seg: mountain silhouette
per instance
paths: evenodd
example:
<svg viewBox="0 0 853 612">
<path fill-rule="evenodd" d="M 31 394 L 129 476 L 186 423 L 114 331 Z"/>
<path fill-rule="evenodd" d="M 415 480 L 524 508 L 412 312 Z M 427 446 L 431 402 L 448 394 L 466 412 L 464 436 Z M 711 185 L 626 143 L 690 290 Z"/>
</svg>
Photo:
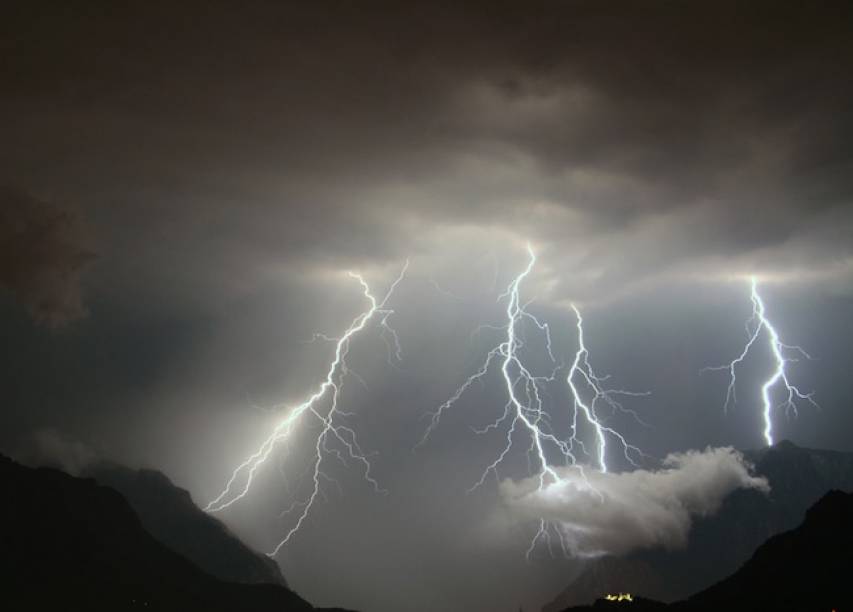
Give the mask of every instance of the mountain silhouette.
<svg viewBox="0 0 853 612">
<path fill-rule="evenodd" d="M 853 494 L 831 490 L 809 510 L 802 524 L 793 530 L 773 536 L 758 548 L 748 561 L 734 574 L 683 601 L 670 604 L 661 603 L 637 597 L 631 602 L 613 602 L 599 599 L 593 605 L 567 608 L 573 612 L 608 610 L 632 612 L 714 612 L 722 610 L 733 612 L 794 612 L 847 610 L 853 600 L 849 594 L 850 556 L 853 545 Z"/>
<path fill-rule="evenodd" d="M 802 522 L 808 508 L 830 490 L 853 491 L 853 453 L 801 448 L 788 441 L 782 441 L 774 446 L 744 453 L 746 459 L 755 466 L 755 472 L 767 478 L 771 488 L 769 495 L 753 490 L 737 490 L 729 496 L 715 515 L 696 519 L 690 534 L 688 545 L 684 550 L 669 551 L 660 549 L 641 551 L 623 558 L 607 557 L 590 562 L 584 571 L 561 593 L 543 608 L 543 612 L 557 612 L 571 606 L 589 604 L 605 593 L 632 592 L 660 601 L 674 601 L 683 599 L 734 572 L 749 558 L 758 546 L 774 535 L 793 528 Z"/>
<path fill-rule="evenodd" d="M 769 494 L 743 489 L 734 492 L 726 498 L 717 514 L 695 520 L 686 549 L 669 551 L 661 549 L 641 551 L 622 558 L 606 557 L 590 562 L 582 573 L 550 603 L 544 606 L 543 612 L 556 612 L 569 607 L 591 603 L 603 593 L 636 592 L 658 601 L 675 601 L 686 597 L 720 580 L 738 569 L 767 538 L 795 527 L 802 521 L 807 509 L 829 490 L 853 491 L 853 453 L 801 448 L 788 441 L 782 441 L 774 446 L 744 453 L 745 458 L 755 466 L 755 472 L 767 478 L 771 489 Z"/>
<path fill-rule="evenodd" d="M 192 501 L 189 492 L 176 486 L 161 472 L 146 469 L 134 470 L 114 463 L 100 462 L 86 468 L 80 475 L 93 478 L 100 484 L 108 486 L 121 493 L 141 520 L 143 527 L 158 540 L 172 550 L 181 554 L 207 573 L 227 582 L 278 584 L 286 587 L 286 582 L 274 560 L 249 548 L 241 541 L 220 521 L 203 511 Z"/>
<path fill-rule="evenodd" d="M 853 543 L 853 494 L 832 490 L 809 510 L 802 525 L 791 531 L 774 536 L 759 548 L 751 558 L 738 572 L 690 598 L 687 603 L 700 610 L 717 610 L 734 605 L 740 610 L 821 610 L 846 609 L 851 602 L 849 584 Z"/>
<path fill-rule="evenodd" d="M 79 610 L 111 612 L 123 610 L 233 612 L 299 612 L 313 610 L 311 605 L 286 587 L 274 584 L 242 584 L 225 582 L 203 571 L 183 556 L 171 550 L 146 531 L 136 513 L 120 493 L 91 479 L 77 478 L 55 469 L 25 467 L 0 455 L 0 482 L 4 495 L 0 510 L 0 574 L 0 610 Z"/>
</svg>

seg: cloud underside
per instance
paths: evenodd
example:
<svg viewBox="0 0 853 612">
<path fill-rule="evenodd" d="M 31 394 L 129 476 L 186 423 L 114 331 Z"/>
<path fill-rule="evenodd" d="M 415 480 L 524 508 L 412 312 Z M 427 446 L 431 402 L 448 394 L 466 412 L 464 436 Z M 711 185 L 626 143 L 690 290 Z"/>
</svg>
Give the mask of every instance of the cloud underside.
<svg viewBox="0 0 853 612">
<path fill-rule="evenodd" d="M 554 280 L 557 297 L 590 298 L 669 272 L 702 276 L 749 273 L 853 279 L 851 152 L 853 118 L 846 102 L 852 96 L 849 7 L 834 2 L 831 9 L 770 3 L 701 3 L 652 5 L 544 2 L 537 7 L 424 6 L 415 17 L 397 6 L 347 8 L 295 3 L 234 11 L 210 7 L 181 16 L 153 6 L 114 16 L 110 12 L 69 24 L 41 11 L 7 27 L 38 32 L 43 20 L 60 20 L 52 54 L 43 54 L 42 39 L 14 37 L 17 68 L 7 87 L 10 142 L 16 143 L 6 172 L 43 166 L 28 142 L 79 142 L 79 174 L 51 174 L 62 185 L 97 184 L 123 205 L 106 216 L 117 243 L 128 252 L 157 251 L 144 260 L 155 270 L 167 267 L 175 249 L 183 256 L 181 272 L 195 280 L 212 278 L 212 291 L 268 268 L 361 267 L 443 249 L 448 229 L 491 228 L 534 242 L 573 273 Z M 166 25 L 170 33 L 153 49 L 147 36 Z M 482 252 L 487 246 L 468 238 L 467 243 Z M 43 99 L 55 101 L 46 113 Z"/>
<path fill-rule="evenodd" d="M 768 493 L 769 486 L 765 478 L 753 476 L 742 455 L 730 447 L 669 454 L 660 470 L 652 471 L 639 469 L 631 472 L 615 473 L 586 472 L 586 481 L 577 469 L 562 469 L 562 480 L 540 491 L 538 477 L 518 481 L 506 480 L 501 483 L 500 491 L 504 501 L 514 516 L 520 520 L 545 520 L 560 529 L 573 552 L 580 555 L 626 554 L 634 550 L 658 547 L 671 549 L 685 547 L 694 518 L 712 515 L 717 512 L 725 498 L 737 489 L 752 489 Z"/>
</svg>

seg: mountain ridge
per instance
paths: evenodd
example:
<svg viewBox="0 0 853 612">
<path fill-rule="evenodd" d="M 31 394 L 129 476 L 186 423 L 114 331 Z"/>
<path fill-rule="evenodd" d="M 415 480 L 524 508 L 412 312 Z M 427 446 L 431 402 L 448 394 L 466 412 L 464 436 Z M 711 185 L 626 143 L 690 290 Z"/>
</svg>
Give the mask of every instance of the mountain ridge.
<svg viewBox="0 0 853 612">
<path fill-rule="evenodd" d="M 102 461 L 93 464 L 81 471 L 81 476 L 95 479 L 99 483 L 113 488 L 123 495 L 141 520 L 144 528 L 163 544 L 184 556 L 204 571 L 223 581 L 252 584 L 274 584 L 288 586 L 275 560 L 249 548 L 222 522 L 199 508 L 193 501 L 188 491 L 176 485 L 162 472 L 151 469 L 132 469 L 116 463 Z"/>
<path fill-rule="evenodd" d="M 0 568 L 0 608 L 11 610 L 83 609 L 98 612 L 137 610 L 168 612 L 199 610 L 211 612 L 307 612 L 315 609 L 298 595 L 284 586 L 273 584 L 241 584 L 222 581 L 204 572 L 183 556 L 167 547 L 147 532 L 132 507 L 119 492 L 90 478 L 78 478 L 53 468 L 28 468 L 0 454 L 0 481 L 7 499 L 0 506 Z"/>
<path fill-rule="evenodd" d="M 836 609 L 851 602 L 845 593 L 849 579 L 849 553 L 853 548 L 853 494 L 832 489 L 807 511 L 805 520 L 795 529 L 774 535 L 759 547 L 748 561 L 734 574 L 689 598 L 686 604 L 698 606 L 705 610 L 720 609 L 720 605 L 738 605 L 741 610 L 771 610 Z"/>
</svg>

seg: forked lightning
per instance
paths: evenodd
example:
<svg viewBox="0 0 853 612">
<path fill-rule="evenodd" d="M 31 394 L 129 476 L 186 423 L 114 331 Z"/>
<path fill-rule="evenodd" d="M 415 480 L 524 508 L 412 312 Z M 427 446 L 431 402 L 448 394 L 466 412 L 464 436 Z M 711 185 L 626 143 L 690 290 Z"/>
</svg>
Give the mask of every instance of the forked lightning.
<svg viewBox="0 0 853 612">
<path fill-rule="evenodd" d="M 389 352 L 400 358 L 400 345 L 395 332 L 387 321 L 394 311 L 388 308 L 387 304 L 397 286 L 403 278 L 408 267 L 407 261 L 399 275 L 391 285 L 383 300 L 377 301 L 363 277 L 354 273 L 348 274 L 359 283 L 370 307 L 355 318 L 342 336 L 332 340 L 335 344 L 334 356 L 328 368 L 325 378 L 316 391 L 301 403 L 290 409 L 287 415 L 261 444 L 258 449 L 234 470 L 224 489 L 204 510 L 211 512 L 217 512 L 229 507 L 247 495 L 259 470 L 271 455 L 278 443 L 287 440 L 293 433 L 296 426 L 307 418 L 315 418 L 320 426 L 314 447 L 315 451 L 313 462 L 313 486 L 307 499 L 295 503 L 291 508 L 302 507 L 298 518 L 282 539 L 269 554 L 274 557 L 300 528 L 320 493 L 321 478 L 326 477 L 322 470 L 323 457 L 330 452 L 343 461 L 345 452 L 350 459 L 362 464 L 364 477 L 377 491 L 381 490 L 378 483 L 371 474 L 371 464 L 360 447 L 354 430 L 340 421 L 346 414 L 339 410 L 338 403 L 342 382 L 349 371 L 346 360 L 352 339 L 375 318 L 384 337 L 390 336 Z M 340 450 L 328 447 L 329 442 L 339 444 Z"/>
<path fill-rule="evenodd" d="M 729 381 L 724 407 L 726 411 L 731 404 L 737 402 L 736 387 L 737 382 L 736 373 L 737 366 L 744 362 L 752 348 L 761 336 L 765 332 L 774 361 L 774 370 L 761 386 L 761 395 L 763 422 L 763 436 L 768 446 L 774 444 L 772 416 L 773 408 L 780 407 L 796 415 L 797 411 L 796 401 L 801 400 L 818 407 L 813 398 L 813 393 L 803 393 L 789 381 L 786 366 L 798 358 L 785 355 L 795 354 L 811 360 L 810 355 L 799 346 L 789 345 L 782 342 L 777 331 L 766 315 L 765 305 L 758 291 L 757 278 L 751 277 L 751 291 L 752 313 L 746 324 L 748 338 L 741 353 L 727 365 L 705 368 L 712 371 L 728 371 Z M 785 399 L 775 407 L 770 391 L 781 383 Z"/>
<path fill-rule="evenodd" d="M 474 383 L 483 379 L 496 362 L 500 362 L 500 372 L 507 399 L 501 414 L 477 433 L 484 433 L 505 427 L 506 444 L 493 462 L 488 465 L 472 490 L 482 485 L 490 474 L 496 476 L 499 465 L 505 460 L 512 449 L 517 432 L 525 432 L 529 441 L 527 451 L 533 475 L 538 479 L 540 492 L 562 479 L 557 468 L 577 468 L 583 475 L 584 459 L 595 459 L 594 468 L 607 471 L 608 441 L 616 441 L 627 461 L 634 465 L 642 453 L 615 429 L 606 423 L 608 417 L 618 411 L 627 413 L 636 418 L 636 414 L 624 408 L 618 400 L 622 395 L 646 395 L 606 388 L 605 377 L 597 375 L 591 366 L 583 334 L 583 320 L 578 309 L 572 306 L 577 318 L 578 348 L 566 377 L 572 403 L 568 436 L 559 436 L 552 427 L 552 414 L 545 408 L 546 385 L 555 383 L 562 368 L 553 354 L 550 327 L 527 310 L 521 298 L 521 284 L 531 274 L 536 262 L 536 255 L 528 244 L 528 263 L 524 270 L 514 278 L 500 298 L 507 300 L 505 326 L 495 328 L 505 333 L 503 341 L 489 351 L 481 367 L 462 384 L 449 399 L 428 415 L 430 422 L 418 446 L 423 445 L 438 425 L 445 411 L 451 408 Z M 522 357 L 522 350 L 525 346 L 526 331 L 537 333 L 553 369 L 545 375 L 533 373 Z M 529 556 L 540 537 L 550 542 L 549 526 L 542 520 L 527 552 Z M 594 433 L 594 453 L 587 451 L 587 445 L 582 438 L 581 422 Z M 563 534 L 556 530 L 564 550 Z"/>
</svg>

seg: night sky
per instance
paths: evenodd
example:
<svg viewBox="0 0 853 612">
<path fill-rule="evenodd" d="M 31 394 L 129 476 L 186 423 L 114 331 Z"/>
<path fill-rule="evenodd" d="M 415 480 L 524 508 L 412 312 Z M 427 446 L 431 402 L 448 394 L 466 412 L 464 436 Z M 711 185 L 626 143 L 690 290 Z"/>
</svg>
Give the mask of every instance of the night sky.
<svg viewBox="0 0 853 612">
<path fill-rule="evenodd" d="M 331 460 L 319 502 L 277 559 L 290 585 L 311 602 L 376 612 L 532 609 L 556 595 L 582 563 L 538 548 L 524 559 L 541 507 L 519 509 L 512 500 L 529 475 L 523 445 L 477 491 L 466 493 L 502 449 L 505 429 L 478 436 L 474 431 L 500 416 L 507 399 L 496 370 L 470 389 L 418 449 L 432 410 L 449 398 L 500 340 L 505 317 L 504 289 L 527 264 L 529 242 L 538 259 L 521 290 L 529 311 L 550 324 L 556 359 L 569 363 L 578 347 L 572 302 L 582 310 L 591 362 L 616 387 L 651 393 L 624 401 L 645 423 L 617 416 L 612 424 L 648 455 L 642 466 L 655 470 L 668 453 L 725 446 L 746 449 L 762 447 L 760 388 L 774 364 L 764 341 L 738 371 L 737 402 L 725 412 L 727 373 L 700 371 L 732 360 L 745 346 L 752 274 L 783 342 L 802 346 L 812 357 L 789 364 L 790 381 L 814 395 L 820 409 L 801 401 L 798 417 L 774 411 L 775 434 L 803 446 L 853 451 L 853 353 L 853 6 L 847 2 L 565 2 L 540 3 L 148 2 L 11 2 L 0 15 L 0 374 L 0 451 L 9 454 L 53 453 L 70 471 L 95 456 L 162 470 L 203 506 L 220 492 L 232 471 L 324 377 L 335 347 L 312 334 L 340 335 L 368 305 L 350 271 L 355 271 L 382 297 L 408 258 L 410 266 L 389 302 L 403 357 L 396 363 L 374 324 L 352 341 L 341 403 L 385 493 L 375 493 L 356 462 L 347 468 Z M 307 491 L 316 428 L 307 421 L 265 466 L 245 500 L 216 515 L 256 549 L 270 551 L 293 524 L 279 513 Z M 547 398 L 556 414 L 568 404 L 564 385 Z M 615 516 L 609 534 L 629 533 Z"/>
</svg>

